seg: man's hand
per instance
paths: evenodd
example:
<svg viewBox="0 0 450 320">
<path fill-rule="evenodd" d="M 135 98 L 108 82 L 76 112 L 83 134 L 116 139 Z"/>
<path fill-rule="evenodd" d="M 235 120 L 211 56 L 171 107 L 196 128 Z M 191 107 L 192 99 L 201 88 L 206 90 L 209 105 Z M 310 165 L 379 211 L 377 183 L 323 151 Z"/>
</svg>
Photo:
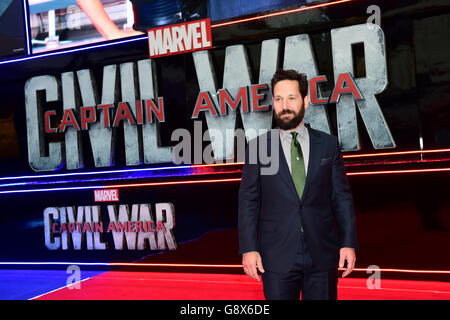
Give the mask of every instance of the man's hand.
<svg viewBox="0 0 450 320">
<path fill-rule="evenodd" d="M 258 281 L 259 281 L 259 277 L 257 271 L 258 270 L 262 273 L 264 273 L 264 271 L 260 254 L 256 251 L 252 251 L 243 254 L 242 262 L 244 269 L 245 273 L 252 278 Z"/>
<path fill-rule="evenodd" d="M 340 249 L 340 254 L 339 267 L 343 269 L 345 261 L 347 261 L 347 267 L 343 274 L 342 275 L 343 278 L 350 274 L 352 272 L 355 265 L 356 258 L 355 249 L 353 248 L 344 247 Z"/>
</svg>

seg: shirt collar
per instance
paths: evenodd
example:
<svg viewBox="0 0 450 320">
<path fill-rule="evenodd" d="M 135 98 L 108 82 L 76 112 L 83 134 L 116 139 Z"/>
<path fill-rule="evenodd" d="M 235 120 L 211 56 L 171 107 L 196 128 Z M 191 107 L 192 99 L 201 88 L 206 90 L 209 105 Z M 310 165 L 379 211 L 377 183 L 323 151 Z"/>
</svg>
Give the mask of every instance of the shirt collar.
<svg viewBox="0 0 450 320">
<path fill-rule="evenodd" d="M 294 130 L 297 132 L 298 132 L 298 136 L 301 138 L 303 138 L 305 137 L 307 133 L 307 129 L 303 121 L 302 121 L 301 125 Z M 286 138 L 287 137 L 291 138 L 292 137 L 291 132 L 291 130 L 286 130 L 280 129 L 282 136 Z"/>
</svg>

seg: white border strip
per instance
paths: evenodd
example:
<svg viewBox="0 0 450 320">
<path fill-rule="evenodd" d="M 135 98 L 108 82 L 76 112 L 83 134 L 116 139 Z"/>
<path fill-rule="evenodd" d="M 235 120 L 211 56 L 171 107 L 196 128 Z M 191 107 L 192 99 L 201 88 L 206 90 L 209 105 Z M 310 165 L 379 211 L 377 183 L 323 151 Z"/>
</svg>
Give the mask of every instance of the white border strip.
<svg viewBox="0 0 450 320">
<path fill-rule="evenodd" d="M 70 284 L 67 285 L 50 291 L 28 299 L 28 300 L 32 300 L 37 299 L 45 295 L 61 290 L 68 287 L 73 286 L 77 284 L 90 279 L 92 277 L 87 277 L 89 278 L 86 278 L 77 282 Z M 77 290 L 81 290 L 79 289 L 74 289 Z"/>
</svg>

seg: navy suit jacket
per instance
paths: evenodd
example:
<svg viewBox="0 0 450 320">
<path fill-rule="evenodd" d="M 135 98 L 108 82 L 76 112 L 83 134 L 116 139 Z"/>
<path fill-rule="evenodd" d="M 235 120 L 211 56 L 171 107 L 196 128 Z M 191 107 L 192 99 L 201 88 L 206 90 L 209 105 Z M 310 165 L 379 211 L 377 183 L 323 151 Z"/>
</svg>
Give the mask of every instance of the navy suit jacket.
<svg viewBox="0 0 450 320">
<path fill-rule="evenodd" d="M 333 136 L 311 128 L 307 125 L 310 141 L 310 154 L 307 175 L 303 194 L 299 200 L 283 151 L 279 134 L 265 133 L 250 141 L 247 147 L 239 193 L 239 213 L 238 218 L 239 254 L 251 251 L 258 251 L 262 258 L 263 267 L 268 271 L 279 272 L 287 272 L 293 265 L 300 243 L 300 229 L 303 225 L 304 235 L 314 266 L 321 270 L 338 267 L 339 249 L 343 247 L 357 248 L 354 207 L 353 199 L 345 172 L 344 163 L 337 138 Z M 278 153 L 273 154 L 278 157 L 279 168 L 276 174 L 271 175 L 261 174 L 262 167 L 270 165 L 260 161 L 259 151 L 256 157 L 257 161 L 249 162 L 249 150 L 253 147 L 261 145 L 261 141 L 265 140 L 268 154 L 272 155 L 270 148 L 272 136 L 278 139 Z"/>
</svg>

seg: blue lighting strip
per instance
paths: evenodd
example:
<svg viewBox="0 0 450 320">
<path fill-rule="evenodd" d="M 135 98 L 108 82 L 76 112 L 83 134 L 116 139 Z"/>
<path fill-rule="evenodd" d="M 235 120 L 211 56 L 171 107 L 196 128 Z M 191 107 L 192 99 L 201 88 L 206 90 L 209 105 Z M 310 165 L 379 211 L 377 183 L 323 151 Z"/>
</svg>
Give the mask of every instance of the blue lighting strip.
<svg viewBox="0 0 450 320">
<path fill-rule="evenodd" d="M 29 16 L 27 8 L 27 1 L 29 0 L 23 0 L 24 14 L 25 27 L 26 41 L 27 51 L 27 55 L 29 55 L 31 54 L 30 45 L 30 41 L 29 36 L 30 32 L 28 22 Z"/>
<path fill-rule="evenodd" d="M 0 194 L 5 194 L 54 191 L 79 190 L 88 189 L 102 189 L 108 187 L 108 185 L 81 185 L 84 184 L 123 180 L 130 180 L 156 178 L 163 178 L 202 175 L 228 174 L 239 173 L 241 169 L 234 167 L 242 163 L 228 163 L 232 166 L 231 168 L 226 164 L 223 166 L 219 164 L 209 165 L 194 165 L 172 166 L 149 168 L 132 169 L 105 171 L 84 172 L 42 175 L 30 176 L 6 177 L 0 178 L 4 183 L 0 184 Z M 32 187 L 25 189 L 10 189 L 7 187 Z M 67 184 L 67 187 L 58 186 L 56 185 Z M 40 187 L 42 188 L 33 189 L 33 187 Z M 110 174 L 110 176 L 103 176 L 106 174 Z M 81 177 L 88 175 L 86 178 Z"/>
<path fill-rule="evenodd" d="M 60 180 L 38 181 L 19 182 L 13 183 L 0 184 L 0 188 L 6 187 L 17 186 L 29 186 L 38 185 L 53 184 L 76 183 L 85 183 L 105 181 L 129 180 L 131 179 L 154 178 L 164 178 L 178 176 L 188 176 L 193 174 L 192 170 L 189 168 L 176 171 L 178 172 L 168 173 L 159 173 L 143 174 L 139 172 L 132 174 L 123 176 L 105 177 L 85 179 Z"/>
<path fill-rule="evenodd" d="M 93 175 L 109 174 L 122 173 L 126 173 L 133 172 L 131 173 L 141 172 L 161 170 L 180 169 L 191 169 L 191 165 L 186 165 L 182 166 L 171 166 L 163 167 L 147 168 L 125 169 L 118 170 L 102 171 L 85 172 L 65 173 L 59 174 L 37 175 L 26 176 L 4 177 L 0 177 L 0 181 L 3 180 L 7 180 L 30 179 L 34 179 L 64 177 L 74 176 Z"/>
<path fill-rule="evenodd" d="M 112 264 L 108 262 L 0 262 L 0 265 L 51 265 L 75 265 L 94 266 L 109 266 Z"/>
<path fill-rule="evenodd" d="M 0 191 L 0 194 L 4 194 L 23 193 L 37 192 L 54 191 L 61 191 L 74 190 L 93 189 L 101 189 L 105 187 L 103 185 L 99 185 L 97 186 L 87 186 L 71 187 L 51 188 L 39 189 L 19 190 L 12 190 Z"/>
<path fill-rule="evenodd" d="M 143 40 L 147 40 L 149 36 L 140 36 L 136 38 L 128 39 L 126 40 L 116 41 L 112 43 L 105 43 L 94 45 L 86 46 L 86 47 L 70 49 L 62 51 L 51 52 L 43 54 L 41 54 L 20 58 L 10 60 L 0 61 L 0 65 L 31 60 L 50 56 L 54 56 L 59 55 L 88 50 L 117 45 L 125 43 L 128 43 Z"/>
</svg>

